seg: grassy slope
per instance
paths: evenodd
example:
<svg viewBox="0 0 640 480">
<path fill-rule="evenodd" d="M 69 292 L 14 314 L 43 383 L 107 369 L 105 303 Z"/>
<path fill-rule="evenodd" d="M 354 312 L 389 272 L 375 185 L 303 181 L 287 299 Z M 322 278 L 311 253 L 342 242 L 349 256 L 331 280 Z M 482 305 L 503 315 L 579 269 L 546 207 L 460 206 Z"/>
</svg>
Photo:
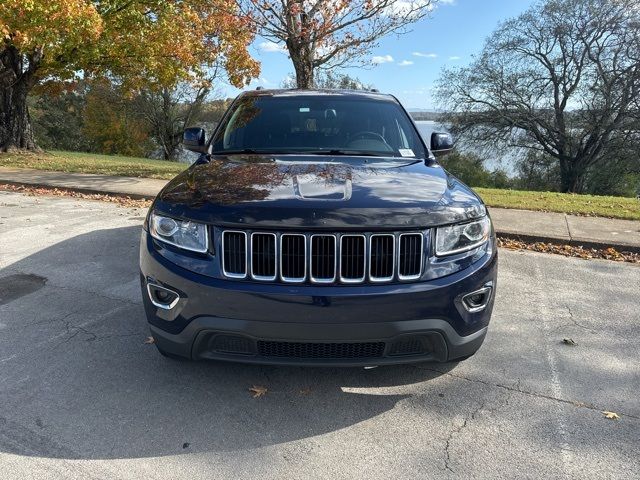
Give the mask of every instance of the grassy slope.
<svg viewBox="0 0 640 480">
<path fill-rule="evenodd" d="M 488 206 L 532 210 L 559 212 L 581 215 L 597 216 L 636 220 L 640 220 L 640 200 L 632 198 L 605 196 L 566 194 L 551 192 L 522 191 L 481 188 L 475 189 Z"/>
<path fill-rule="evenodd" d="M 35 154 L 11 153 L 0 154 L 0 166 L 28 168 L 57 171 L 83 173 L 89 173 L 122 176 L 141 177 L 164 179 L 171 179 L 186 168 L 186 164 L 152 159 L 104 155 L 75 152 L 52 151 L 47 153 Z"/>
<path fill-rule="evenodd" d="M 139 158 L 70 152 L 53 151 L 41 154 L 20 154 L 12 153 L 0 154 L 0 166 L 29 168 L 58 171 L 169 179 L 186 168 L 186 164 Z M 549 211 L 627 219 L 640 220 L 640 200 L 629 198 L 565 194 L 545 192 L 519 191 L 479 188 L 476 189 L 488 206 Z"/>
</svg>

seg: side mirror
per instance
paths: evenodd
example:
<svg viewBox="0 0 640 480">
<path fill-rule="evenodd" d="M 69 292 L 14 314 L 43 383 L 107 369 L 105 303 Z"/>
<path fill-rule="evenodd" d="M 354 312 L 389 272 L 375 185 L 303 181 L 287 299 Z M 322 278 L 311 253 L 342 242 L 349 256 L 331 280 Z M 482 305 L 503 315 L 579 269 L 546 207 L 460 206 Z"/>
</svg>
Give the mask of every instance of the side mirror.
<svg viewBox="0 0 640 480">
<path fill-rule="evenodd" d="M 183 135 L 183 143 L 184 147 L 191 151 L 199 153 L 206 153 L 207 148 L 206 145 L 206 134 L 204 129 L 199 127 L 192 127 L 184 130 Z"/>
<path fill-rule="evenodd" d="M 440 157 L 446 155 L 451 152 L 454 147 L 453 139 L 451 135 L 447 133 L 441 133 L 435 132 L 431 134 L 430 148 L 431 152 L 437 157 Z"/>
</svg>

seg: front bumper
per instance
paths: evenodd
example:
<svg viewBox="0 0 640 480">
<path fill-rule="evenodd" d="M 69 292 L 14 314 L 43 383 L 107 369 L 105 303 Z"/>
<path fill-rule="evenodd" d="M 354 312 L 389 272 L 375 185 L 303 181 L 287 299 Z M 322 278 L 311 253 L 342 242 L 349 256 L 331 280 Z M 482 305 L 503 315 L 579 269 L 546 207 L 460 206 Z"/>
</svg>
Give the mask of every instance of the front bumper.
<svg viewBox="0 0 640 480">
<path fill-rule="evenodd" d="M 140 255 L 141 278 L 145 311 L 158 348 L 168 353 L 193 359 L 212 359 L 254 363 L 309 365 L 341 365 L 352 366 L 409 363 L 425 361 L 449 361 L 472 355 L 481 345 L 486 334 L 495 295 L 497 258 L 496 249 L 465 270 L 432 281 L 400 284 L 347 286 L 287 285 L 237 281 L 214 278 L 187 270 L 172 263 L 157 252 L 150 237 L 143 231 Z M 151 302 L 146 287 L 148 280 L 178 292 L 181 298 L 170 312 L 159 308 Z M 489 302 L 483 311 L 472 313 L 463 308 L 461 296 L 490 284 L 494 288 Z"/>
</svg>

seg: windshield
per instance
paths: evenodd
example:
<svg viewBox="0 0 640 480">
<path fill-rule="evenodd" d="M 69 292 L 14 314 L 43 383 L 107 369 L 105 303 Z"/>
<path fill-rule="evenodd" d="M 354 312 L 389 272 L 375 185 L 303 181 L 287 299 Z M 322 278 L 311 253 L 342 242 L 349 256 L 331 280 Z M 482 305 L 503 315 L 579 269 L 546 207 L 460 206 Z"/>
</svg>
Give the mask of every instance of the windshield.
<svg viewBox="0 0 640 480">
<path fill-rule="evenodd" d="M 426 158 L 426 152 L 412 123 L 405 112 L 396 102 L 366 97 L 328 95 L 300 96 L 247 96 L 238 101 L 215 134 L 212 143 L 212 154 L 237 153 L 286 153 L 362 155 L 393 157 Z"/>
</svg>

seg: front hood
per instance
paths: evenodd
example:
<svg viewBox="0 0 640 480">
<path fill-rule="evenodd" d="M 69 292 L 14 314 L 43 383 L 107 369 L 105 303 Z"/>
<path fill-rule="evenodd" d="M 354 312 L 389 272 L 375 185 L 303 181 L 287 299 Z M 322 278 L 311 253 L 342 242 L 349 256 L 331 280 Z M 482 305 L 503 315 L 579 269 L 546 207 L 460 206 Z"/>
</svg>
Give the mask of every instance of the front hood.
<svg viewBox="0 0 640 480">
<path fill-rule="evenodd" d="M 224 226 L 267 228 L 342 229 L 399 229 L 434 226 L 474 218 L 484 213 L 483 205 L 474 193 L 438 166 L 428 166 L 422 161 L 391 158 L 314 156 L 310 155 L 256 156 L 235 156 L 213 157 L 209 163 L 193 166 L 169 182 L 156 199 L 155 208 L 169 215 Z"/>
</svg>

